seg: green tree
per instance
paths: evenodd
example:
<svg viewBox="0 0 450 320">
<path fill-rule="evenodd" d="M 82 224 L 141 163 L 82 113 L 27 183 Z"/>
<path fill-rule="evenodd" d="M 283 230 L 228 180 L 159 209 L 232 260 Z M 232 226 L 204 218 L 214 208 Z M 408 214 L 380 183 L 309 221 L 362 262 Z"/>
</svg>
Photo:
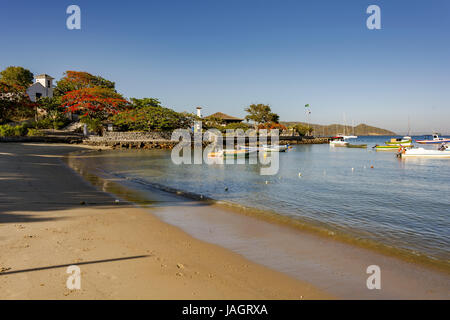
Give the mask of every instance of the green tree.
<svg viewBox="0 0 450 320">
<path fill-rule="evenodd" d="M 22 87 L 24 90 L 33 83 L 34 75 L 29 70 L 22 67 L 16 66 L 9 66 L 4 70 L 0 72 L 0 80 L 10 85 L 16 85 Z"/>
<path fill-rule="evenodd" d="M 137 108 L 154 107 L 161 107 L 161 103 L 158 99 L 154 98 L 144 98 L 140 99 L 136 98 L 132 98 L 130 99 L 133 106 L 133 107 Z"/>
<path fill-rule="evenodd" d="M 261 104 L 251 104 L 250 106 L 245 109 L 245 111 L 249 114 L 244 118 L 248 121 L 252 121 L 256 123 L 257 125 L 260 124 L 269 122 L 273 122 L 278 123 L 279 119 L 279 116 L 271 111 L 271 109 L 269 105 Z"/>
<path fill-rule="evenodd" d="M 302 136 L 306 136 L 307 134 L 311 134 L 313 130 L 314 129 L 310 127 L 302 124 L 300 123 L 299 123 L 291 127 L 296 131 Z"/>
<path fill-rule="evenodd" d="M 193 123 L 195 116 L 192 114 L 184 113 L 180 113 L 168 108 L 163 107 L 159 105 L 159 100 L 152 98 L 146 98 L 140 99 L 132 98 L 131 100 L 132 104 L 130 108 L 120 112 L 112 117 L 113 123 L 122 130 L 128 131 L 170 131 L 179 128 L 189 128 Z"/>
</svg>

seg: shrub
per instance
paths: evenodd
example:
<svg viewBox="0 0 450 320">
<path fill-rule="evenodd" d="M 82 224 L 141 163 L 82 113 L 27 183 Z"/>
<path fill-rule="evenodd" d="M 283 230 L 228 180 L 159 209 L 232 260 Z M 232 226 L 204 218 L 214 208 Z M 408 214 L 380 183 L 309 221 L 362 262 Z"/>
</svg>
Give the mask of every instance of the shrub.
<svg viewBox="0 0 450 320">
<path fill-rule="evenodd" d="M 29 128 L 28 131 L 27 136 L 41 136 L 42 134 L 42 132 L 40 130 L 32 128 Z"/>
<path fill-rule="evenodd" d="M 0 136 L 4 137 L 19 136 L 26 136 L 28 131 L 28 126 L 25 124 L 21 125 L 15 126 L 8 125 L 4 125 L 0 126 Z"/>
<path fill-rule="evenodd" d="M 103 126 L 101 120 L 97 118 L 90 118 L 86 116 L 81 118 L 81 122 L 86 124 L 88 128 L 91 132 L 96 132 L 94 133 L 101 134 L 103 131 Z"/>
<path fill-rule="evenodd" d="M 35 122 L 34 127 L 38 129 L 55 129 L 57 130 L 62 128 L 69 124 L 70 120 L 65 117 L 64 115 L 60 114 L 53 117 L 47 117 L 39 120 Z"/>
</svg>

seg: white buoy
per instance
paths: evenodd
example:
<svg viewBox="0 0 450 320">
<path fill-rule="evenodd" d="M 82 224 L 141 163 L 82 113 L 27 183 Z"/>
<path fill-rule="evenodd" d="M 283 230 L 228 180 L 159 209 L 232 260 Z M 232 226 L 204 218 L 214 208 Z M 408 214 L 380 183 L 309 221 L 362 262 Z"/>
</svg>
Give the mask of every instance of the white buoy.
<svg viewBox="0 0 450 320">
<path fill-rule="evenodd" d="M 269 181 L 266 180 L 265 183 L 266 185 L 269 184 Z"/>
<path fill-rule="evenodd" d="M 300 173 L 299 171 L 298 176 L 301 177 L 302 175 L 301 171 Z"/>
</svg>

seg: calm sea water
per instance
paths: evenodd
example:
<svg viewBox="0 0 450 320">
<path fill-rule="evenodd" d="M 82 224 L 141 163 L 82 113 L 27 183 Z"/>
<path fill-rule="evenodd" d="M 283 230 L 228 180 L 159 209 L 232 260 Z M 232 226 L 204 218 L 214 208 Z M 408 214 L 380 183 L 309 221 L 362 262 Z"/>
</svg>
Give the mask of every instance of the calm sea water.
<svg viewBox="0 0 450 320">
<path fill-rule="evenodd" d="M 369 239 L 394 247 L 407 249 L 440 260 L 450 260 L 450 159 L 397 159 L 394 152 L 375 152 L 371 147 L 376 144 L 382 144 L 391 137 L 360 137 L 350 143 L 368 143 L 368 149 L 333 148 L 328 145 L 297 145 L 289 152 L 280 154 L 280 170 L 276 176 L 260 176 L 259 165 L 174 165 L 170 159 L 170 151 L 154 150 L 107 151 L 95 160 L 94 166 L 110 174 L 159 184 L 181 190 L 197 193 L 219 200 L 223 200 L 259 209 L 275 211 L 279 214 L 325 226 L 361 238 Z"/>
</svg>

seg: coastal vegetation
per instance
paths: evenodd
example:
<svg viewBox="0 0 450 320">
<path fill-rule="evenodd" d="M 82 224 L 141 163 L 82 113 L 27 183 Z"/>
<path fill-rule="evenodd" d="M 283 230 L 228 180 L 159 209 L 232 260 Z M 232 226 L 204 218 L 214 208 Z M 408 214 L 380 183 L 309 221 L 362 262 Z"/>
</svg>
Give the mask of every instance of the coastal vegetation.
<svg viewBox="0 0 450 320">
<path fill-rule="evenodd" d="M 22 67 L 11 66 L 0 72 L 0 124 L 12 124 L 7 127 L 2 127 L 1 136 L 27 134 L 28 131 L 35 136 L 40 129 L 62 129 L 72 122 L 78 120 L 82 123 L 86 124 L 90 131 L 100 134 L 105 130 L 106 124 L 113 125 L 120 131 L 148 131 L 165 132 L 180 128 L 192 128 L 194 122 L 200 120 L 195 114 L 184 112 L 178 112 L 161 104 L 157 98 L 126 98 L 116 90 L 115 82 L 87 72 L 67 70 L 53 89 L 53 97 L 41 97 L 35 102 L 31 101 L 26 91 L 33 80 L 33 73 Z M 204 130 L 213 128 L 222 131 L 241 129 L 245 131 L 251 128 L 258 130 L 265 129 L 269 130 L 277 129 L 281 132 L 295 133 L 304 136 L 313 134 L 320 135 L 331 135 L 347 131 L 359 135 L 385 134 L 390 135 L 395 133 L 363 124 L 354 128 L 344 127 L 340 125 L 323 126 L 298 122 L 280 122 L 278 114 L 274 113 L 268 104 L 258 103 L 250 105 L 244 109 L 247 114 L 244 122 L 237 118 L 225 119 L 209 117 L 202 120 Z M 26 120 L 27 124 L 16 129 L 12 128 Z"/>
<path fill-rule="evenodd" d="M 180 113 L 168 108 L 162 106 L 159 100 L 154 98 L 142 98 L 144 99 L 131 98 L 130 107 L 113 115 L 111 119 L 115 125 L 124 131 L 171 131 L 178 128 L 189 128 L 192 124 L 195 118 L 194 114 L 184 113 Z"/>
<path fill-rule="evenodd" d="M 11 66 L 0 72 L 0 81 L 7 84 L 20 87 L 25 89 L 32 84 L 34 77 L 33 73 L 27 69 L 21 67 L 15 66 Z"/>
</svg>

